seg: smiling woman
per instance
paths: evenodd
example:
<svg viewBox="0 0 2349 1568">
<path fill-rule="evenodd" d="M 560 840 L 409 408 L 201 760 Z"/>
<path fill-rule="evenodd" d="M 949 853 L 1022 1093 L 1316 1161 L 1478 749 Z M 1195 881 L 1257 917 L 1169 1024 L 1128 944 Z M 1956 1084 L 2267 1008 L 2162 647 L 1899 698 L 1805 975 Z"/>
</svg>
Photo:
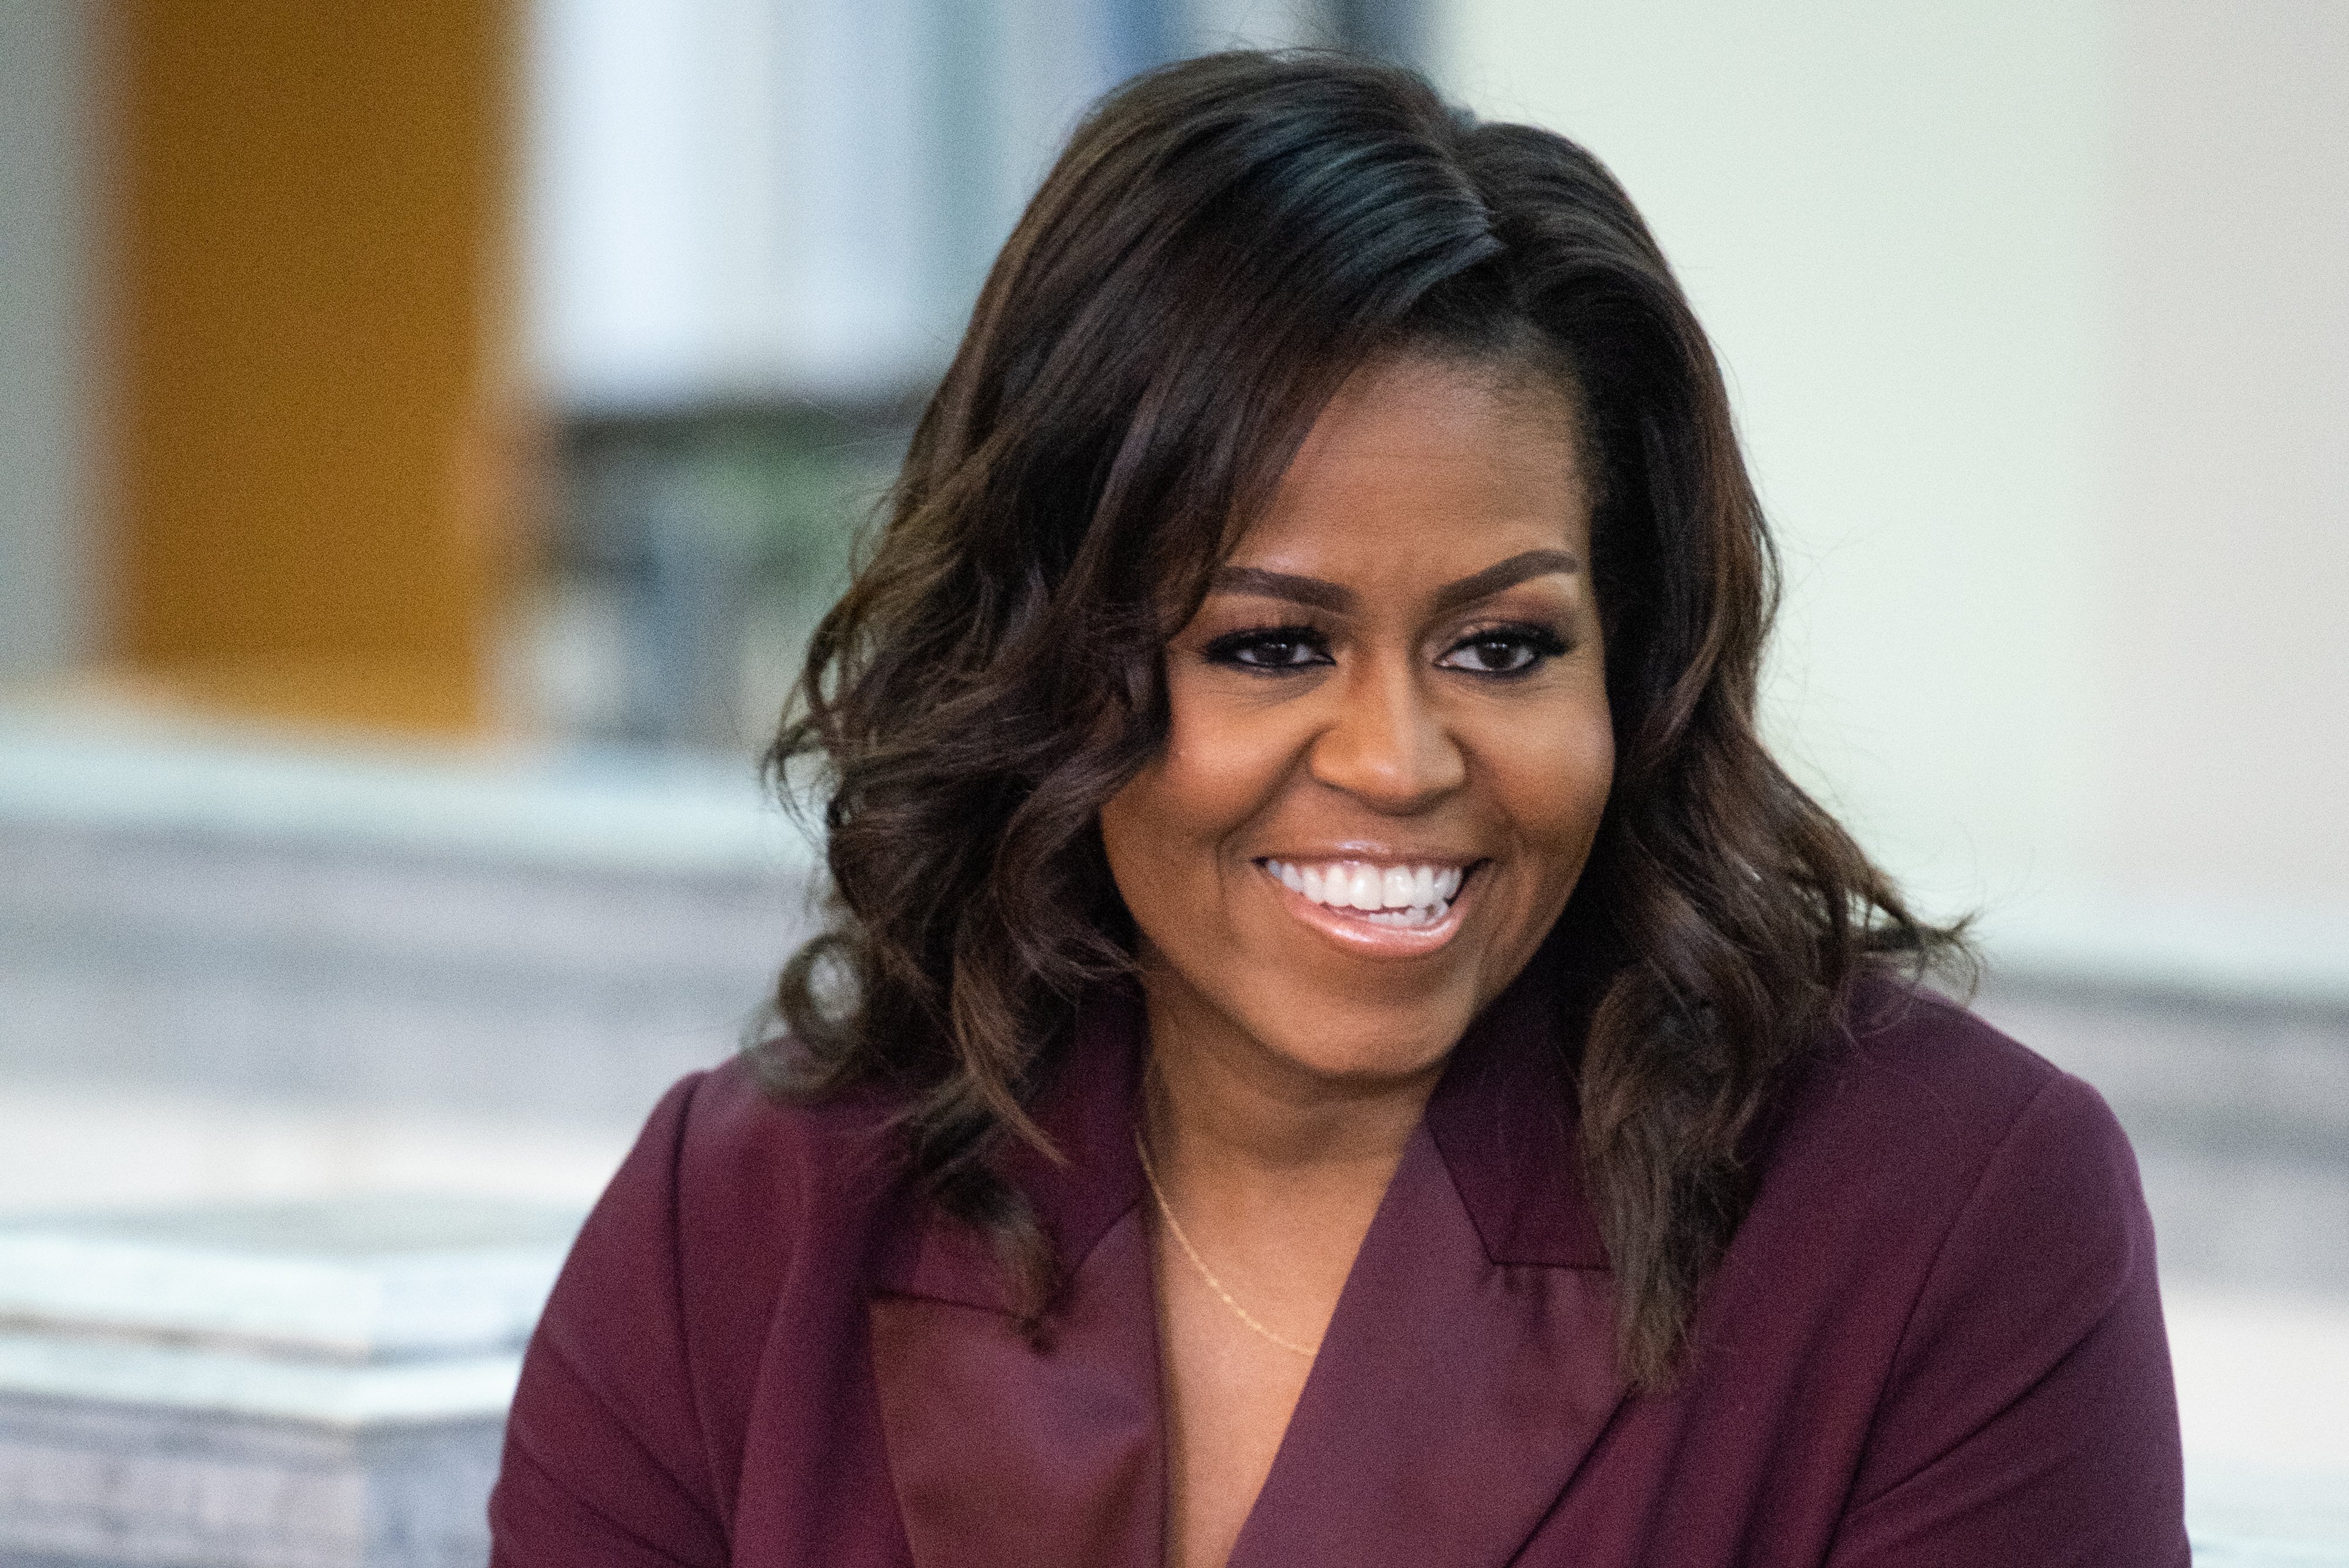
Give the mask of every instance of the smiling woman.
<svg viewBox="0 0 2349 1568">
<path fill-rule="evenodd" d="M 1309 1368 L 1277 1350 L 1319 1342 L 1412 1128 L 1455 1042 L 1523 970 L 1564 909 L 1586 862 L 1609 799 L 1613 756 L 1601 624 L 1587 572 L 1591 516 L 1573 405 L 1563 386 L 1525 368 L 1405 350 L 1377 356 L 1341 384 L 1305 437 L 1262 514 L 1244 531 L 1165 654 L 1166 741 L 1099 815 L 1107 863 L 1131 918 L 1154 1069 L 1144 1143 L 1161 1149 L 1163 1213 L 1181 1256 L 1157 1249 L 1172 1408 L 1170 1562 L 1225 1562 L 1278 1447 Z M 1239 1269 L 1257 1309 L 1241 1309 L 1180 1228 L 1169 1188 Z M 1230 1335 L 1232 1313 L 1257 1326 L 1255 1338 Z"/>
<path fill-rule="evenodd" d="M 583 1234 L 527 1359 L 493 1511 L 500 1563 L 1804 1564 L 2183 1563 L 2176 1425 L 2144 1210 L 2127 1147 L 2095 1094 L 1919 986 L 1929 966 L 1956 957 L 1759 744 L 1753 700 L 1771 596 L 1770 551 L 1711 352 L 1664 261 L 1613 180 L 1571 142 L 1450 111 L 1411 75 L 1339 57 L 1229 55 L 1173 66 L 1123 88 L 1082 125 L 1003 253 L 915 441 L 874 556 L 817 634 L 774 766 L 821 796 L 837 922 L 783 972 L 781 1036 L 671 1093 Z"/>
</svg>

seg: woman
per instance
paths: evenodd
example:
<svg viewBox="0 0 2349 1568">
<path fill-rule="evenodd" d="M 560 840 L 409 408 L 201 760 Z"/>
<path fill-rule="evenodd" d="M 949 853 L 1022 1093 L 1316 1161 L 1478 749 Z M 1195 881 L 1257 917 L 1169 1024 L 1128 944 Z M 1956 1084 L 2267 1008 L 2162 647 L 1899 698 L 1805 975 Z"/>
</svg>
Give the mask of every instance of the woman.
<svg viewBox="0 0 2349 1568">
<path fill-rule="evenodd" d="M 2146 1217 L 2127 1144 L 2093 1092 L 1901 977 L 1952 951 L 1760 748 L 1753 721 L 1771 559 L 1713 358 L 1650 235 L 1604 170 L 1558 137 L 1451 112 L 1407 74 L 1329 57 L 1231 55 L 1167 67 L 1115 94 L 1080 130 L 995 266 L 957 358 L 921 422 L 874 556 L 817 635 L 776 765 L 821 763 L 838 924 L 784 973 L 785 1040 L 673 1090 L 584 1231 L 528 1356 L 492 1515 L 503 1563 L 1857 1564 L 2184 1563 L 2176 1422 Z"/>
</svg>

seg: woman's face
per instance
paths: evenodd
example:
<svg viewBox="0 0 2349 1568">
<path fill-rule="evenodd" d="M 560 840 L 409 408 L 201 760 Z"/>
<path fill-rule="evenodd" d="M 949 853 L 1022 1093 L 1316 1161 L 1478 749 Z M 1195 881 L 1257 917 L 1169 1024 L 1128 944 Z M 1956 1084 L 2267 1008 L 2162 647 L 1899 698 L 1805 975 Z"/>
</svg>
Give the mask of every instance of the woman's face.
<svg viewBox="0 0 2349 1568">
<path fill-rule="evenodd" d="M 1599 620 L 1589 574 L 1589 496 L 1567 395 L 1530 371 L 1431 358 L 1379 359 L 1352 375 L 1313 425 L 1265 514 L 1216 572 L 1203 607 L 1165 651 L 1172 730 L 1163 753 L 1103 806 L 1101 823 L 1112 872 L 1136 924 L 1159 1049 L 1234 1049 L 1278 1068 L 1361 1086 L 1433 1073 L 1473 1019 L 1521 970 L 1561 911 L 1588 855 L 1609 793 L 1614 762 Z"/>
</svg>

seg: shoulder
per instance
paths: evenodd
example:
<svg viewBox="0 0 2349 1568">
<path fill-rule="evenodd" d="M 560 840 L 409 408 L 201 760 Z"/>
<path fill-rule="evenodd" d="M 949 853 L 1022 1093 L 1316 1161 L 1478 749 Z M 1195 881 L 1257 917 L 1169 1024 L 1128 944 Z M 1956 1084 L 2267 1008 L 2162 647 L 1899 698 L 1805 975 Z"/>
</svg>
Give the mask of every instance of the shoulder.
<svg viewBox="0 0 2349 1568">
<path fill-rule="evenodd" d="M 1848 1175 L 1899 1168 L 1916 1181 L 1938 1181 L 1954 1199 L 1971 1189 L 2001 1161 L 2126 1164 L 2133 1185 L 2135 1166 L 2125 1137 L 2097 1091 L 1946 997 L 1889 977 L 1871 977 L 1856 987 L 1841 1027 L 1791 1092 L 1783 1122 L 1787 1139 L 1777 1154 L 1798 1155 Z"/>
<path fill-rule="evenodd" d="M 682 1081 L 655 1113 L 628 1163 L 656 1166 L 640 1175 L 664 1180 L 671 1191 L 679 1266 L 688 1272 L 719 1272 L 741 1281 L 774 1280 L 796 1255 L 840 1245 L 884 1220 L 905 1171 L 895 1104 L 874 1091 L 850 1091 L 818 1101 L 789 1101 L 768 1091 L 749 1062 L 739 1057 Z"/>
<path fill-rule="evenodd" d="M 819 1106 L 787 1105 L 768 1096 L 740 1060 L 684 1078 L 664 1096 L 581 1230 L 533 1335 L 509 1417 L 502 1477 L 491 1512 L 507 1562 L 516 1542 L 572 1542 L 578 1549 L 544 1561 L 618 1561 L 588 1546 L 614 1539 L 699 1543 L 678 1561 L 723 1561 L 724 1533 L 750 1422 L 750 1393 L 779 1315 L 792 1318 L 800 1361 L 846 1358 L 869 1252 L 898 1186 L 893 1116 L 877 1097 L 846 1096 Z"/>
<path fill-rule="evenodd" d="M 677 1179 L 706 1201 L 726 1204 L 801 1203 L 817 1195 L 846 1199 L 884 1189 L 899 1174 L 897 1105 L 875 1091 L 854 1089 L 818 1100 L 789 1100 L 768 1090 L 747 1058 L 740 1057 L 688 1077 L 670 1093 L 678 1103 L 674 1133 Z"/>
<path fill-rule="evenodd" d="M 1848 1291 L 1864 1273 L 1889 1293 L 1880 1306 L 1893 1319 L 1907 1318 L 1921 1290 L 1995 1280 L 1997 1293 L 2068 1293 L 2083 1310 L 2152 1269 L 2152 1240 L 2133 1153 L 2122 1130 L 2097 1092 L 1952 1002 L 1916 987 L 1875 978 L 1856 992 L 1844 1026 L 1789 1091 L 1758 1164 L 1754 1212 L 1758 1231 L 1806 1238 L 1806 1251 L 1839 1258 L 1816 1282 Z"/>
<path fill-rule="evenodd" d="M 2096 1091 L 1951 1001 L 1920 989 L 1878 979 L 1857 992 L 1845 1028 L 1791 1093 L 1759 1171 L 1754 1212 L 1760 1233 L 1777 1236 L 1809 1258 L 1809 1283 L 1850 1301 L 1868 1297 L 1877 1324 L 1910 1348 L 1936 1340 L 1947 1347 L 1953 1319 L 1985 1313 L 1983 1333 L 1995 1341 L 2019 1318 L 2042 1319 L 2059 1343 L 2095 1324 L 2121 1295 L 2151 1287 L 2154 1243 L 2133 1153 L 2122 1129 Z"/>
<path fill-rule="evenodd" d="M 879 1096 L 850 1094 L 815 1104 L 792 1104 L 767 1093 L 749 1064 L 740 1058 L 679 1080 L 659 1102 L 581 1231 L 548 1311 L 555 1321 L 582 1309 L 600 1318 L 609 1307 L 616 1337 L 661 1329 L 678 1343 L 724 1341 L 737 1352 L 755 1352 L 781 1290 L 793 1274 L 854 1290 L 875 1234 L 885 1228 L 903 1174 L 895 1116 Z"/>
<path fill-rule="evenodd" d="M 2098 1093 L 1951 1002 L 1916 989 L 1876 981 L 1856 998 L 1847 1027 L 1793 1096 L 1760 1180 L 1754 1255 L 1784 1260 L 1757 1267 L 1777 1309 L 1808 1313 L 1821 1360 L 1836 1360 L 1868 1391 L 1850 1404 L 1869 1413 L 1844 1533 L 1855 1558 L 1881 1543 L 1928 1539 L 1978 1542 L 1967 1561 L 2017 1561 L 2016 1541 L 2078 1540 L 2079 1518 L 2107 1517 L 2113 1562 L 2178 1562 L 2176 1426 L 2150 1227 L 2129 1142 Z"/>
<path fill-rule="evenodd" d="M 1966 1266 L 1968 1242 L 1982 1251 L 1973 1262 L 1986 1268 L 2059 1275 L 2077 1285 L 2091 1272 L 2113 1279 L 2151 1272 L 2151 1236 L 2133 1149 L 2099 1092 L 1944 997 L 1886 986 L 1877 1012 L 1857 1016 L 1843 1075 L 1848 1106 L 1875 1119 L 1882 1157 L 1937 1161 L 1953 1210 L 1938 1266 L 1942 1273 Z"/>
</svg>

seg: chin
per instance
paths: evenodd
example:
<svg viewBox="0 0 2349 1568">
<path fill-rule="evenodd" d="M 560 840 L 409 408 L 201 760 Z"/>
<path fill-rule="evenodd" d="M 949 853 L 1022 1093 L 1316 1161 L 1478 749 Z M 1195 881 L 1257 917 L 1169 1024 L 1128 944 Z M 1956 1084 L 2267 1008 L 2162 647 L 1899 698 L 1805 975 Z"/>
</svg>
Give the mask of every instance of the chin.
<svg viewBox="0 0 2349 1568">
<path fill-rule="evenodd" d="M 1323 987 L 1301 985 L 1282 988 L 1266 1009 L 1236 1008 L 1240 1027 L 1271 1054 L 1297 1071 L 1319 1079 L 1370 1085 L 1401 1082 L 1438 1070 L 1477 1012 L 1472 998 L 1445 996 L 1414 1002 L 1365 1002 L 1360 992 L 1335 995 Z M 1300 1026 L 1300 1016 L 1318 1021 L 1314 1026 Z"/>
</svg>

